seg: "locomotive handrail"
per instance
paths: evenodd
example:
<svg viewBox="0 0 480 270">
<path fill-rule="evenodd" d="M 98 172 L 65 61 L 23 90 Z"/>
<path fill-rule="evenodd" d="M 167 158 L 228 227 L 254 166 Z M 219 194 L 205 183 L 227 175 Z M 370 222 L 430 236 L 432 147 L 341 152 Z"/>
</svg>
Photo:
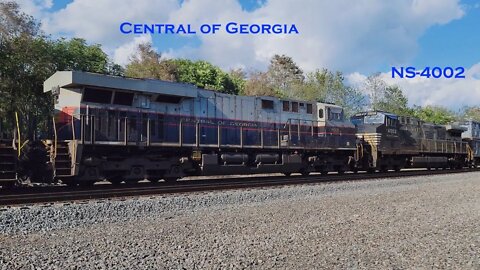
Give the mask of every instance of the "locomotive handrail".
<svg viewBox="0 0 480 270">
<path fill-rule="evenodd" d="M 147 132 L 146 145 L 149 146 L 150 146 L 150 118 L 148 118 L 147 121 Z"/>
<path fill-rule="evenodd" d="M 54 138 L 53 150 L 52 152 L 53 158 L 55 161 L 55 159 L 57 155 L 57 143 L 58 139 L 57 136 L 57 132 L 55 119 L 54 117 L 52 118 L 53 124 Z"/>
<path fill-rule="evenodd" d="M 73 149 L 71 155 L 75 160 L 76 162 L 76 133 L 75 126 L 74 115 L 72 115 L 72 119 L 71 123 L 72 129 L 72 144 Z"/>
<path fill-rule="evenodd" d="M 60 129 L 56 126 L 57 140 L 74 140 L 81 144 L 124 145 L 133 145 L 177 147 L 210 147 L 276 149 L 291 149 L 300 150 L 309 148 L 316 149 L 322 149 L 326 147 L 356 147 L 353 145 L 340 143 L 335 140 L 331 140 L 329 136 L 316 136 L 319 132 L 315 130 L 315 125 L 306 124 L 300 119 L 290 119 L 286 122 L 286 126 L 276 124 L 275 127 L 258 126 L 252 127 L 241 125 L 233 126 L 219 122 L 213 123 L 181 118 L 173 119 L 166 119 L 150 115 L 137 117 L 130 117 L 130 115 L 105 116 L 78 114 L 69 115 L 68 125 L 61 125 L 68 128 Z M 236 136 L 231 133 L 231 129 L 235 130 Z M 292 121 L 296 121 L 297 127 L 294 127 Z M 312 123 L 317 121 L 306 120 Z"/>
<path fill-rule="evenodd" d="M 17 149 L 18 157 L 20 157 L 21 153 L 21 134 L 19 121 L 18 112 L 15 112 L 16 125 L 17 129 L 17 136 L 18 134 L 17 141 L 18 145 Z"/>
<path fill-rule="evenodd" d="M 179 147 L 182 147 L 183 145 L 183 119 L 180 119 L 179 126 Z"/>
<path fill-rule="evenodd" d="M 243 147 L 243 126 L 241 126 L 240 129 L 240 143 L 242 149 Z"/>
<path fill-rule="evenodd" d="M 127 145 L 128 145 L 128 119 L 126 116 L 124 119 L 124 144 Z"/>
</svg>

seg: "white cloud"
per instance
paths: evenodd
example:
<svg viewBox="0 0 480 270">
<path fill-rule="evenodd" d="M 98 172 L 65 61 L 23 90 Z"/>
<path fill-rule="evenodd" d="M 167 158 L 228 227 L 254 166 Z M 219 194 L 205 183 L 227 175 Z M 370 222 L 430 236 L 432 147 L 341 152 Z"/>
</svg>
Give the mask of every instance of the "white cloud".
<svg viewBox="0 0 480 270">
<path fill-rule="evenodd" d="M 126 65 L 129 61 L 130 57 L 134 55 L 138 46 L 139 45 L 147 42 L 151 42 L 152 40 L 151 35 L 143 35 L 135 37 L 132 41 L 126 43 L 115 49 L 113 56 L 113 59 L 115 63 L 122 65 Z"/>
<path fill-rule="evenodd" d="M 389 85 L 398 85 L 409 99 L 409 105 L 438 105 L 447 107 L 455 110 L 460 109 L 464 106 L 480 106 L 480 63 L 474 65 L 465 71 L 465 79 L 445 78 L 429 78 L 417 76 L 411 79 L 405 78 L 392 78 L 391 73 L 382 73 L 381 78 Z M 365 75 L 355 72 L 346 76 L 348 83 L 357 87 L 362 87 L 367 77 Z"/>
<path fill-rule="evenodd" d="M 185 56 L 193 55 L 210 60 L 226 68 L 240 64 L 263 68 L 274 53 L 291 55 L 301 67 L 307 70 L 323 67 L 339 70 L 349 73 L 357 71 L 368 72 L 376 71 L 379 66 L 405 64 L 414 57 L 418 47 L 417 40 L 432 25 L 445 23 L 463 16 L 464 12 L 457 0 L 431 1 L 433 0 L 411 1 L 399 0 L 385 1 L 381 0 L 297 1 L 269 1 L 260 8 L 250 13 L 243 11 L 236 1 L 228 0 L 221 3 L 209 0 L 205 1 L 184 1 L 182 6 L 170 16 L 172 22 L 179 23 L 187 21 L 225 23 L 231 21 L 247 23 L 295 23 L 300 31 L 300 35 L 268 35 L 231 35 L 223 34 L 199 36 L 203 45 L 188 52 L 183 49 L 178 55 Z"/>
<path fill-rule="evenodd" d="M 41 19 L 45 31 L 53 35 L 82 37 L 93 43 L 100 43 L 116 62 L 125 64 L 139 42 L 152 40 L 150 36 L 128 36 L 120 33 L 119 24 L 124 21 L 147 23 L 167 23 L 200 25 L 204 23 L 220 23 L 224 25 L 229 22 L 248 23 L 290 24 L 295 23 L 301 34 L 296 35 L 231 35 L 223 32 L 213 35 L 196 35 L 201 43 L 199 47 L 186 46 L 172 48 L 162 55 L 169 57 L 182 57 L 207 60 L 226 69 L 237 67 L 264 69 L 274 54 L 285 54 L 291 56 L 303 69 L 308 71 L 323 67 L 343 71 L 351 82 L 358 83 L 368 74 L 377 71 L 379 67 L 407 65 L 415 56 L 418 49 L 418 40 L 429 27 L 448 23 L 463 16 L 466 8 L 456 0 L 357 0 L 320 1 L 304 0 L 283 0 L 262 2 L 261 7 L 251 12 L 244 11 L 237 0 L 152 0 L 123 1 L 109 0 L 75 0 L 64 8 L 54 12 L 47 12 L 52 6 L 52 0 L 20 0 L 23 10 Z M 389 83 L 397 83 L 404 89 L 411 103 L 422 105 L 433 104 L 449 106 L 480 104 L 480 67 L 476 65 L 469 69 L 467 79 L 407 79 L 393 81 L 384 73 L 385 80 Z M 160 36 L 153 36 L 154 41 Z"/>
<path fill-rule="evenodd" d="M 173 48 L 168 54 L 175 56 L 202 58 L 226 68 L 241 66 L 260 68 L 264 68 L 273 54 L 286 54 L 293 57 L 300 66 L 307 70 L 323 67 L 349 72 L 374 72 L 380 66 L 405 64 L 414 57 L 418 46 L 417 41 L 426 29 L 436 24 L 444 24 L 463 16 L 464 10 L 457 0 L 390 0 L 353 0 L 325 1 L 297 0 L 268 1 L 253 12 L 244 11 L 237 0 L 186 0 L 182 2 L 178 0 L 128 1 L 104 0 L 75 0 L 64 8 L 49 14 L 41 14 L 43 28 L 47 33 L 86 38 L 89 42 L 101 43 L 111 56 L 119 46 L 132 42 L 134 37 L 121 34 L 118 27 L 122 21 L 149 23 L 169 22 L 199 25 L 203 23 L 226 23 L 232 21 L 243 23 L 271 23 L 288 24 L 295 23 L 301 34 L 296 35 L 229 35 L 224 32 L 213 35 L 197 35 L 201 42 L 200 47 Z M 51 7 L 51 0 L 20 0 L 23 4 L 24 10 L 34 13 Z"/>
<path fill-rule="evenodd" d="M 50 9 L 53 5 L 53 0 L 18 0 L 16 1 L 20 7 L 25 13 L 35 17 L 36 18 L 41 18 L 45 16 L 49 8 Z"/>
<path fill-rule="evenodd" d="M 411 104 L 424 105 L 442 105 L 454 109 L 458 109 L 464 106 L 476 106 L 480 105 L 480 63 L 474 65 L 465 71 L 465 79 L 445 78 L 441 78 L 437 79 L 433 78 L 418 77 L 418 76 L 413 79 L 400 79 L 398 78 L 392 79 L 390 73 L 381 74 L 388 84 L 397 84 L 402 88 L 409 99 Z"/>
<path fill-rule="evenodd" d="M 42 29 L 46 32 L 54 35 L 85 38 L 89 43 L 100 43 L 108 53 L 116 58 L 122 59 L 128 57 L 128 55 L 120 56 L 119 54 L 127 45 L 135 40 L 136 36 L 125 35 L 120 32 L 119 27 L 122 22 L 128 21 L 133 23 L 137 22 L 148 23 L 156 23 L 166 21 L 170 13 L 180 7 L 177 0 L 130 1 L 102 0 L 75 0 L 64 8 L 50 14 L 41 18 Z M 30 2 L 35 0 L 25 0 L 23 1 Z"/>
</svg>

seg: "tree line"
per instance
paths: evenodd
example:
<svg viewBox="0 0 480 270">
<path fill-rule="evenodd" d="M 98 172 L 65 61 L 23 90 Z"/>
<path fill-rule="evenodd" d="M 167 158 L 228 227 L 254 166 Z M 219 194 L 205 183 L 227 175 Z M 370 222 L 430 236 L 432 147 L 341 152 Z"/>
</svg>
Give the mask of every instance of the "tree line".
<svg viewBox="0 0 480 270">
<path fill-rule="evenodd" d="M 226 71 L 206 61 L 201 60 L 195 61 L 184 59 L 166 59 L 154 49 L 151 43 L 140 44 L 125 67 L 115 64 L 102 49 L 99 44 L 88 44 L 86 40 L 78 38 L 67 39 L 48 36 L 40 30 L 40 23 L 32 17 L 22 13 L 15 2 L 0 0 L 0 123 L 4 129 L 14 128 L 11 121 L 5 121 L 17 112 L 23 125 L 22 130 L 32 136 L 33 133 L 45 131 L 52 120 L 53 110 L 52 99 L 49 93 L 43 93 L 43 82 L 58 70 L 76 70 L 139 78 L 151 78 L 175 82 L 190 83 L 202 88 L 232 94 L 258 96 L 267 96 L 333 103 L 344 107 L 347 115 L 369 109 L 382 110 L 404 115 L 414 116 L 425 121 L 443 124 L 451 121 L 469 118 L 480 120 L 480 107 L 468 107 L 459 112 L 453 112 L 445 108 L 436 106 L 417 106 L 409 107 L 407 98 L 398 86 L 387 86 L 377 74 L 370 75 L 362 87 L 354 87 L 347 84 L 342 72 L 325 69 L 319 69 L 312 72 L 304 72 L 291 57 L 284 55 L 273 55 L 266 71 L 247 71 L 243 69 L 234 69 Z"/>
<path fill-rule="evenodd" d="M 387 85 L 381 78 L 380 73 L 376 73 L 369 76 L 362 86 L 355 87 L 348 85 L 342 72 L 325 69 L 320 69 L 306 73 L 297 65 L 291 57 L 284 55 L 273 55 L 266 71 L 252 71 L 248 73 L 241 69 L 234 69 L 227 72 L 223 71 L 218 67 L 206 61 L 194 61 L 183 59 L 163 59 L 161 54 L 154 49 L 151 43 L 139 44 L 125 68 L 125 75 L 130 77 L 145 78 L 152 78 L 176 82 L 190 83 L 202 88 L 233 94 L 255 96 L 270 96 L 319 102 L 333 103 L 344 107 L 347 116 L 366 110 L 374 110 L 390 112 L 400 115 L 415 117 L 427 122 L 441 124 L 468 119 L 480 120 L 480 107 L 465 107 L 456 112 L 441 106 L 409 106 L 407 98 L 400 87 L 396 85 Z"/>
</svg>

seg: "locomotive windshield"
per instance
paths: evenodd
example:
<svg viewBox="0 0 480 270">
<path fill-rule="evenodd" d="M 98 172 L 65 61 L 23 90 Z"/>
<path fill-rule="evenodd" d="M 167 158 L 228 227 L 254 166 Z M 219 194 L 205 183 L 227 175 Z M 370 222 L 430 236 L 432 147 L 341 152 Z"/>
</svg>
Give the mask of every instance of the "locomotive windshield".
<svg viewBox="0 0 480 270">
<path fill-rule="evenodd" d="M 343 109 L 339 108 L 327 108 L 328 121 L 329 120 L 335 121 L 339 121 L 343 120 Z"/>
<path fill-rule="evenodd" d="M 369 113 L 364 113 L 358 114 L 352 117 L 351 119 L 352 123 L 356 124 L 356 125 L 364 123 L 365 124 L 385 124 L 388 126 L 394 127 L 397 125 L 398 121 L 398 117 L 394 115 L 390 114 L 381 113 L 375 112 L 367 112 Z"/>
<path fill-rule="evenodd" d="M 383 124 L 385 120 L 385 115 L 381 114 L 375 114 L 373 115 L 368 115 L 364 117 L 364 123 L 367 124 Z"/>
</svg>

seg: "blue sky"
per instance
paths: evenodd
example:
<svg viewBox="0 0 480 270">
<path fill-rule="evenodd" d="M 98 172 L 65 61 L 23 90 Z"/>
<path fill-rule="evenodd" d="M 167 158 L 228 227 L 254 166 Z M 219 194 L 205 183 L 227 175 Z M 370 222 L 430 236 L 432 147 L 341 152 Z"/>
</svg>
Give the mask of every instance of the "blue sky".
<svg viewBox="0 0 480 270">
<path fill-rule="evenodd" d="M 381 71 L 386 83 L 401 85 L 412 104 L 425 105 L 439 105 L 457 108 L 467 105 L 480 105 L 480 7 L 480 0 L 336 0 L 186 0 L 18 0 L 23 10 L 41 21 L 45 32 L 55 37 L 81 37 L 92 43 L 99 43 L 113 60 L 125 65 L 139 43 L 152 42 L 155 48 L 166 57 L 177 57 L 206 60 L 227 70 L 240 67 L 249 71 L 266 69 L 273 54 L 285 54 L 291 56 L 306 72 L 324 68 L 341 71 L 349 83 L 360 87 L 368 75 Z M 224 33 L 213 35 L 122 35 L 118 28 L 122 21 L 137 23 L 152 23 L 191 24 L 197 27 L 204 23 L 220 23 L 224 25 L 228 22 L 248 23 L 295 24 L 301 33 L 297 35 L 229 35 Z M 464 80 L 436 80 L 421 78 L 409 80 L 395 80 L 389 77 L 391 66 L 413 66 L 419 69 L 437 66 L 465 67 L 468 77 Z"/>
<path fill-rule="evenodd" d="M 412 63 L 415 66 L 430 66 L 434 65 L 441 66 L 458 66 L 469 67 L 480 61 L 480 7 L 473 7 L 480 2 L 480 1 L 462 1 L 462 4 L 467 4 L 466 13 L 463 18 L 451 22 L 445 25 L 436 25 L 429 28 L 419 40 L 420 48 Z"/>
<path fill-rule="evenodd" d="M 480 61 L 480 1 L 472 0 L 465 0 L 460 2 L 465 8 L 466 12 L 462 19 L 452 21 L 444 25 L 435 25 L 427 29 L 418 41 L 419 49 L 412 60 L 408 64 L 418 67 L 431 66 L 459 66 L 468 67 Z M 187 46 L 197 47 L 202 43 L 198 37 L 185 37 L 174 35 L 169 35 L 160 37 L 154 37 L 153 42 L 156 48 L 160 51 L 166 51 Z M 254 11 L 265 4 L 266 0 L 239 0 L 242 9 L 248 12 Z M 64 8 L 74 0 L 53 0 L 53 5 L 48 11 L 55 12 Z M 378 71 L 386 71 L 390 69 L 390 65 L 384 64 L 378 66 Z M 181 4 L 184 1 L 178 0 Z"/>
</svg>

